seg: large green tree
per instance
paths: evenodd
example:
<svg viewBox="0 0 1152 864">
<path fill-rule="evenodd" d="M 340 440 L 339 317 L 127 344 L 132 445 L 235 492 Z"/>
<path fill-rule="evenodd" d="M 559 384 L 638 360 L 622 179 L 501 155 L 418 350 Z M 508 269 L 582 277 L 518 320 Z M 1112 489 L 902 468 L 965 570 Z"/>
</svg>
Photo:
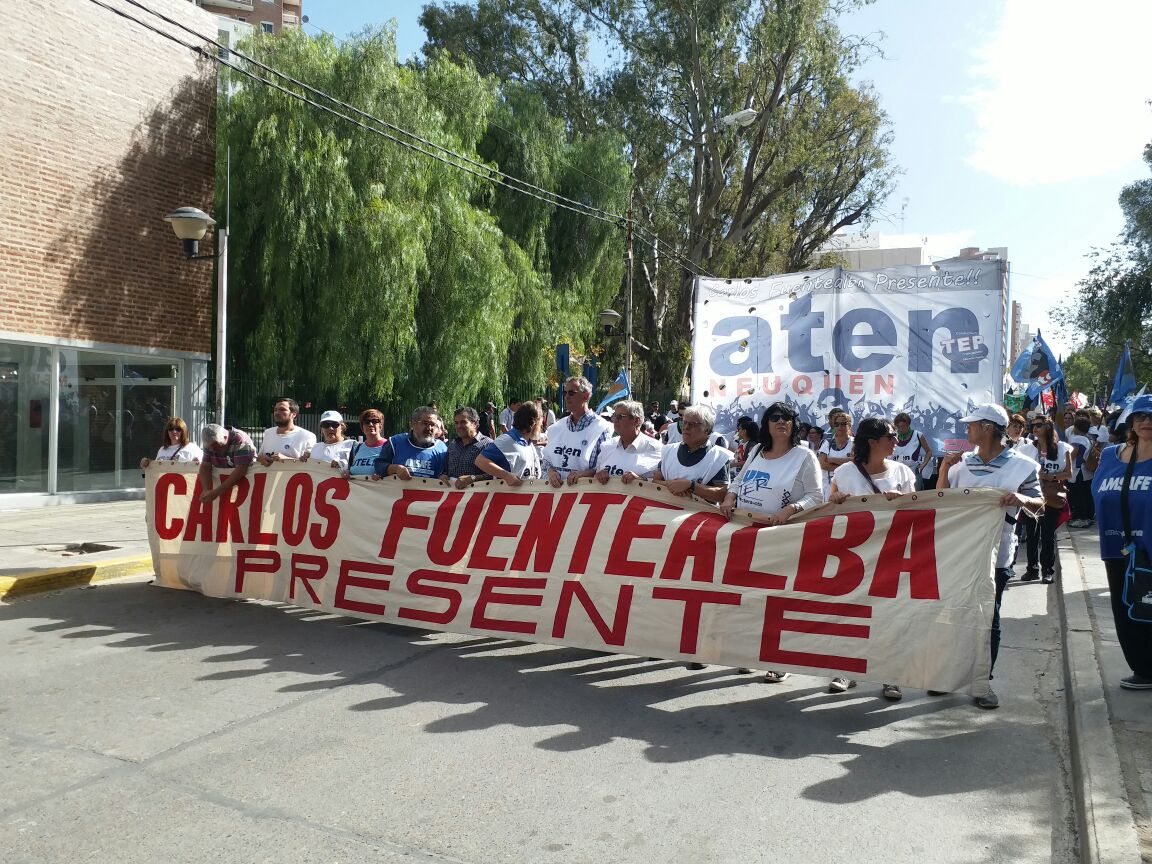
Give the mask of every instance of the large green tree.
<svg viewBox="0 0 1152 864">
<path fill-rule="evenodd" d="M 428 32 L 428 56 L 446 51 L 500 77 L 535 91 L 577 131 L 605 125 L 624 131 L 633 168 L 633 212 L 638 222 L 637 327 L 654 390 L 678 389 L 688 362 L 694 276 L 701 271 L 740 277 L 809 267 L 817 249 L 838 229 L 866 221 L 890 190 L 892 172 L 887 159 L 888 131 L 875 94 L 850 80 L 861 59 L 862 45 L 840 33 L 835 21 L 845 5 L 827 0 L 568 0 L 481 0 L 477 3 L 426 7 L 421 21 Z M 723 124 L 722 119 L 746 108 L 757 112 L 749 125 Z M 590 46 L 604 55 L 590 63 Z"/>
<path fill-rule="evenodd" d="M 502 89 L 471 67 L 438 57 L 418 68 L 398 65 L 392 31 L 378 29 L 341 43 L 295 34 L 253 40 L 247 47 L 260 61 L 387 122 L 474 161 L 473 173 L 429 157 L 260 83 L 232 79 L 221 112 L 219 139 L 231 152 L 231 370 L 262 388 L 283 389 L 328 404 L 382 404 L 396 411 L 435 399 L 447 407 L 542 390 L 550 371 L 551 348 L 561 336 L 582 344 L 594 337 L 594 313 L 617 289 L 620 266 L 609 245 L 616 226 L 573 219 L 558 206 L 515 194 L 492 180 L 488 167 L 523 176 L 541 186 L 604 208 L 619 206 L 625 197 L 626 171 L 618 140 L 607 134 L 570 143 L 560 122 L 532 94 Z M 590 189 L 567 166 L 577 165 L 601 181 Z"/>
</svg>

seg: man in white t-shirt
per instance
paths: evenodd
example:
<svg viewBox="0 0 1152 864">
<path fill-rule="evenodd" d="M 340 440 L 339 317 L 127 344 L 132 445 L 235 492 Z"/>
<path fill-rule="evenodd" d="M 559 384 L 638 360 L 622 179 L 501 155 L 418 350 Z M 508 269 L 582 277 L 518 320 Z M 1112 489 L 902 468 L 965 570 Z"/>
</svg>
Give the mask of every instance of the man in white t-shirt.
<svg viewBox="0 0 1152 864">
<path fill-rule="evenodd" d="M 612 426 L 589 409 L 592 387 L 589 381 L 580 375 L 566 379 L 563 388 L 564 406 L 569 413 L 547 429 L 546 436 L 547 442 L 541 462 L 544 475 L 550 485 L 558 489 L 565 483 L 574 484 L 581 476 L 588 476 L 589 462 L 593 450 L 612 434 Z"/>
<path fill-rule="evenodd" d="M 272 414 L 275 425 L 265 430 L 262 439 L 258 461 L 265 466 L 271 465 L 274 461 L 289 461 L 298 460 L 305 453 L 309 452 L 317 441 L 315 434 L 305 429 L 296 426 L 294 422 L 299 413 L 299 405 L 295 400 L 288 397 L 281 397 L 275 401 Z"/>
<path fill-rule="evenodd" d="M 679 405 L 677 400 L 670 400 L 665 425 L 659 430 L 665 443 L 679 443 L 682 439 L 682 429 L 680 423 L 681 417 L 679 411 Z"/>
</svg>

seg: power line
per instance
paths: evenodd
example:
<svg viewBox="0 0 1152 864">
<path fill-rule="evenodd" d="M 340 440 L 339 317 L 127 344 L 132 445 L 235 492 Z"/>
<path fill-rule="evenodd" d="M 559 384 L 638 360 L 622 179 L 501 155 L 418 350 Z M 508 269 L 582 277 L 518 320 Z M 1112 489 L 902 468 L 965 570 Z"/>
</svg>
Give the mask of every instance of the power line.
<svg viewBox="0 0 1152 864">
<path fill-rule="evenodd" d="M 90 0 L 95 4 L 240 74 L 402 146 L 457 169 L 552 205 L 622 227 L 635 220 L 560 195 L 513 176 L 431 141 L 355 107 L 201 34 L 181 23 L 134 0 L 123 1 L 180 29 L 228 54 L 234 55 L 262 70 L 385 128 L 380 129 L 314 100 L 235 64 L 216 53 L 204 49 L 98 0 Z M 663 255 L 696 276 L 712 276 L 674 249 Z M 412 141 L 402 140 L 397 134 L 407 137 Z"/>
</svg>

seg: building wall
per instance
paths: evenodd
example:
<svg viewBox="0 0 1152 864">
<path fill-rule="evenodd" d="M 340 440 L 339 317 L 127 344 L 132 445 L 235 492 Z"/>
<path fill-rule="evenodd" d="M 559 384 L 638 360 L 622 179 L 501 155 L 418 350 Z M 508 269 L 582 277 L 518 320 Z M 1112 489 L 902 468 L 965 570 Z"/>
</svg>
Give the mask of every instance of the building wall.
<svg viewBox="0 0 1152 864">
<path fill-rule="evenodd" d="M 206 354 L 211 348 L 213 272 L 211 262 L 185 262 L 164 215 L 182 204 L 214 210 L 215 69 L 191 52 L 86 0 L 24 0 L 4 3 L 5 37 L 0 44 L 0 210 L 5 216 L 0 238 L 0 333 Z M 215 17 L 185 0 L 149 0 L 149 6 L 210 36 L 216 33 Z M 109 3 L 168 31 L 179 32 L 120 0 Z"/>
<path fill-rule="evenodd" d="M 197 0 L 197 4 L 216 15 L 247 23 L 255 30 L 278 34 L 285 28 L 300 28 L 302 12 L 301 0 L 221 0 L 217 2 L 210 0 Z"/>
</svg>

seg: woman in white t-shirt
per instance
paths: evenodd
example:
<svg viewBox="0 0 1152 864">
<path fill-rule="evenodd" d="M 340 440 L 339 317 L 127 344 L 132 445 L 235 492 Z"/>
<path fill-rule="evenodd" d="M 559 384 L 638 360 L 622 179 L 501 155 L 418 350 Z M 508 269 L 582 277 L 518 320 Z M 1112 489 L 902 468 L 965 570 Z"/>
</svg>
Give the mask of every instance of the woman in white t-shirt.
<svg viewBox="0 0 1152 864">
<path fill-rule="evenodd" d="M 841 465 L 851 461 L 853 439 L 851 433 L 851 418 L 846 412 L 840 411 L 832 414 L 830 418 L 832 429 L 832 436 L 822 442 L 817 454 L 820 468 L 824 471 L 824 488 L 825 496 L 830 491 L 833 472 Z"/>
<path fill-rule="evenodd" d="M 916 474 L 908 465 L 891 458 L 897 444 L 898 432 L 883 418 L 871 417 L 860 422 L 854 438 L 851 461 L 839 466 L 833 473 L 829 499 L 833 504 L 840 504 L 850 497 L 884 494 L 888 501 L 916 491 Z M 857 685 L 855 680 L 837 676 L 829 683 L 829 692 L 844 692 Z M 883 684 L 882 696 L 891 701 L 899 701 L 903 695 L 896 684 Z"/>
<path fill-rule="evenodd" d="M 720 506 L 721 511 L 730 519 L 736 509 L 752 511 L 754 520 L 773 526 L 781 525 L 803 510 L 819 505 L 824 501 L 821 477 L 816 455 L 809 448 L 802 445 L 797 414 L 787 403 L 775 402 L 767 408 L 762 418 L 758 445 L 751 449 L 743 467 L 732 482 Z M 778 683 L 786 679 L 790 673 L 770 669 L 763 679 L 769 683 Z"/>
<path fill-rule="evenodd" d="M 1056 532 L 1066 499 L 1065 484 L 1072 476 L 1073 445 L 1059 440 L 1053 424 L 1044 415 L 1039 415 L 1031 421 L 1032 442 L 1019 445 L 1018 451 L 1041 465 L 1038 474 L 1045 503 L 1040 519 L 1022 519 L 1027 553 L 1027 569 L 1020 581 L 1034 581 L 1043 575 L 1043 582 L 1053 582 L 1056 556 Z"/>
<path fill-rule="evenodd" d="M 344 469 L 348 467 L 349 455 L 355 442 L 344 437 L 346 425 L 339 411 L 332 410 L 323 412 L 320 419 L 321 439 L 314 444 L 310 450 L 302 455 L 301 461 L 313 461 L 323 464 L 327 464 L 334 468 Z"/>
<path fill-rule="evenodd" d="M 190 442 L 186 423 L 181 418 L 173 417 L 166 422 L 162 442 L 155 459 L 179 462 L 186 462 L 199 463 L 203 457 L 203 451 L 197 444 Z M 140 468 L 147 468 L 152 460 L 146 457 L 140 461 Z"/>
</svg>

